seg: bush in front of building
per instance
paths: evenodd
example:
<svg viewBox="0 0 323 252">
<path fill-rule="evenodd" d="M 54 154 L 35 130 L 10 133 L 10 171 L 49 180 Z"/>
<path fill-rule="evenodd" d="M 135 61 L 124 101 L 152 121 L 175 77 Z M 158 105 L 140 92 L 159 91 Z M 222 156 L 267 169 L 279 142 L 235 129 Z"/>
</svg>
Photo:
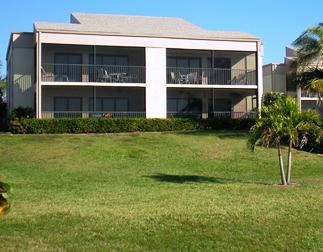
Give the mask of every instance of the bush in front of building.
<svg viewBox="0 0 323 252">
<path fill-rule="evenodd" d="M 63 133 L 106 133 L 137 132 L 170 131 L 195 130 L 200 129 L 201 125 L 197 120 L 180 118 L 172 119 L 147 119 L 143 118 L 139 119 L 114 119 L 96 118 L 78 119 L 75 118 L 71 119 L 16 119 L 10 121 L 10 132 L 17 134 L 41 134 L 46 133 L 50 134 Z"/>
<path fill-rule="evenodd" d="M 255 123 L 255 119 L 245 118 L 239 118 L 235 119 L 229 118 L 207 118 L 209 119 L 205 119 L 201 120 L 201 123 L 204 129 L 221 130 L 249 130 L 254 123 Z"/>
<path fill-rule="evenodd" d="M 13 109 L 9 116 L 10 120 L 27 118 L 34 118 L 35 116 L 34 111 L 33 109 L 29 107 L 24 107 L 20 106 L 14 109 Z"/>
<path fill-rule="evenodd" d="M 72 133 L 110 133 L 133 132 L 151 132 L 174 131 L 205 130 L 217 130 L 221 129 L 236 130 L 247 130 L 254 124 L 255 120 L 253 119 L 236 119 L 226 118 L 202 119 L 180 118 L 158 119 L 148 119 L 144 118 L 130 119 L 114 119 L 96 118 L 78 119 L 74 118 L 68 119 L 23 119 L 14 119 L 10 121 L 10 131 L 15 134 L 49 134 Z"/>
</svg>

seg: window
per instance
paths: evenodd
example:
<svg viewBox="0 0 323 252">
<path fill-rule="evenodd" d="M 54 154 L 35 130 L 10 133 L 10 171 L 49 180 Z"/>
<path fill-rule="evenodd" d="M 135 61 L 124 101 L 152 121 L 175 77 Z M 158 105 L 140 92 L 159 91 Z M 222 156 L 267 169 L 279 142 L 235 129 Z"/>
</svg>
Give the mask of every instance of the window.
<svg viewBox="0 0 323 252">
<path fill-rule="evenodd" d="M 128 57 L 126 56 L 122 56 L 104 55 L 96 55 L 96 65 L 105 65 L 124 66 L 128 66 Z M 90 55 L 90 64 L 94 64 L 94 55 Z"/>
<path fill-rule="evenodd" d="M 231 59 L 229 58 L 221 58 L 215 57 L 217 58 L 213 58 L 213 65 L 212 62 L 212 58 L 208 58 L 208 68 L 214 68 L 214 69 L 211 73 L 210 79 L 213 84 L 231 84 Z"/>
<path fill-rule="evenodd" d="M 79 97 L 55 97 L 54 100 L 54 110 L 57 111 L 81 111 L 81 98 Z"/>
<path fill-rule="evenodd" d="M 108 73 L 128 73 L 129 69 L 127 66 L 128 66 L 128 58 L 127 56 L 123 56 L 103 55 L 100 54 L 95 56 L 96 60 L 95 59 L 96 63 L 95 70 L 93 67 L 89 67 L 89 77 L 90 81 L 100 81 L 100 71 L 104 70 Z M 90 55 L 90 64 L 94 64 L 94 54 Z M 104 67 L 106 66 L 112 66 L 110 67 Z"/>
<path fill-rule="evenodd" d="M 200 58 L 180 57 L 167 57 L 167 67 L 171 68 L 167 70 L 167 82 L 170 83 L 181 83 L 183 82 L 177 79 L 179 78 L 174 78 L 175 74 L 184 75 L 191 74 L 191 73 L 196 75 L 196 79 L 190 80 L 194 83 L 198 83 L 198 75 L 201 75 L 201 72 L 196 68 L 201 68 L 201 60 Z"/>
<path fill-rule="evenodd" d="M 201 113 L 202 109 L 202 103 L 201 99 L 193 98 L 168 98 L 167 101 L 167 110 L 168 112 L 187 113 Z"/>
<path fill-rule="evenodd" d="M 82 78 L 82 62 L 81 55 L 79 54 L 70 54 L 56 53 L 55 56 L 54 63 L 55 61 L 54 69 L 55 81 L 63 81 L 76 82 L 80 82 Z"/>
<path fill-rule="evenodd" d="M 112 97 L 110 98 L 104 97 L 100 97 L 95 99 L 96 101 L 96 106 L 95 110 L 99 112 L 108 112 L 121 111 L 119 112 L 129 111 L 129 103 L 128 98 L 116 98 Z M 90 111 L 94 111 L 93 102 L 94 104 L 94 99 L 92 96 L 89 100 L 89 109 Z"/>
<path fill-rule="evenodd" d="M 231 99 L 221 98 L 219 99 L 209 99 L 209 111 L 212 111 L 217 112 L 215 111 L 222 112 L 228 112 L 232 110 L 232 103 Z"/>
<path fill-rule="evenodd" d="M 54 97 L 54 117 L 80 117 L 83 115 L 81 114 L 82 108 L 82 99 L 79 97 Z M 74 112 L 72 113 L 67 113 L 69 112 Z"/>
<path fill-rule="evenodd" d="M 231 69 L 231 59 L 229 58 L 222 58 L 217 57 L 213 58 L 213 68 L 227 69 Z M 212 59 L 210 58 L 208 58 L 208 67 L 211 68 L 212 68 Z"/>
<path fill-rule="evenodd" d="M 168 57 L 167 60 L 167 67 L 185 68 L 200 68 L 201 66 L 201 59 L 199 58 L 181 57 Z"/>
</svg>

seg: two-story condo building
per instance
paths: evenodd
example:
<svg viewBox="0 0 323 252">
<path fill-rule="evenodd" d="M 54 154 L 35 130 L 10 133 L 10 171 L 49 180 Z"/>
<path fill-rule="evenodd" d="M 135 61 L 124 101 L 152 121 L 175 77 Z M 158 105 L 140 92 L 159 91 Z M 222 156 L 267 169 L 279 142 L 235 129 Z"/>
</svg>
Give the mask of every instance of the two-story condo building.
<svg viewBox="0 0 323 252">
<path fill-rule="evenodd" d="M 9 111 L 19 106 L 35 108 L 36 118 L 75 117 L 96 117 L 108 114 L 114 117 L 136 117 L 159 118 L 182 116 L 196 116 L 202 118 L 215 116 L 244 117 L 249 116 L 260 107 L 262 92 L 262 45 L 259 39 L 249 34 L 237 32 L 217 32 L 207 31 L 184 20 L 175 18 L 82 14 L 71 14 L 71 23 L 54 23 L 36 22 L 32 33 L 12 33 L 7 52 L 7 64 L 9 88 L 8 101 Z"/>
</svg>

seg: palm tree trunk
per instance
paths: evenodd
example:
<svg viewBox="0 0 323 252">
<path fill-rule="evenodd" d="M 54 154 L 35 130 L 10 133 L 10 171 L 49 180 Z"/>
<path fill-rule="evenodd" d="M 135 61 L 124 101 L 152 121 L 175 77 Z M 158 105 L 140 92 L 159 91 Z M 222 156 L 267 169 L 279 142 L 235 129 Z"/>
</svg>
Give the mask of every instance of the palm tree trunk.
<svg viewBox="0 0 323 252">
<path fill-rule="evenodd" d="M 281 181 L 282 185 L 286 185 L 286 183 L 287 185 L 285 176 L 284 167 L 283 160 L 281 152 L 280 144 L 278 144 L 278 149 L 279 165 L 280 171 Z"/>
<path fill-rule="evenodd" d="M 289 142 L 288 153 L 287 169 L 286 176 L 286 180 L 287 184 L 290 184 L 291 171 L 292 165 L 292 142 L 290 138 Z"/>
</svg>

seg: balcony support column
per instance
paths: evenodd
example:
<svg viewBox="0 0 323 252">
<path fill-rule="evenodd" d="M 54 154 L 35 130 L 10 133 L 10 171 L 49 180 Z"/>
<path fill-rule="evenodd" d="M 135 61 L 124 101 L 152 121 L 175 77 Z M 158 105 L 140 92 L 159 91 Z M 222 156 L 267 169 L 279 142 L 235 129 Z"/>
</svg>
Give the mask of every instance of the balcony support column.
<svg viewBox="0 0 323 252">
<path fill-rule="evenodd" d="M 146 118 L 167 118 L 167 99 L 166 76 L 166 48 L 146 48 Z"/>
<path fill-rule="evenodd" d="M 260 112 L 262 105 L 263 86 L 263 75 L 262 71 L 263 53 L 263 44 L 262 46 L 261 42 L 257 42 L 257 97 L 258 111 Z"/>
<path fill-rule="evenodd" d="M 41 69 L 42 65 L 41 60 L 42 56 L 41 55 L 42 51 L 42 47 L 40 35 L 40 32 L 37 32 L 36 37 L 36 43 L 37 41 L 36 48 L 36 53 L 37 51 L 36 60 L 37 64 L 36 65 L 36 118 L 39 118 L 39 120 L 42 116 L 42 97 L 41 90 L 42 92 L 41 81 Z"/>
<path fill-rule="evenodd" d="M 302 91 L 300 86 L 297 86 L 297 92 L 296 90 L 297 96 L 297 103 L 299 111 L 301 112 L 302 108 Z"/>
<path fill-rule="evenodd" d="M 93 86 L 93 111 L 95 114 L 97 109 L 96 106 L 96 95 L 97 97 L 96 92 L 96 86 Z M 96 75 L 96 45 L 93 45 L 93 57 L 94 75 Z"/>
</svg>

